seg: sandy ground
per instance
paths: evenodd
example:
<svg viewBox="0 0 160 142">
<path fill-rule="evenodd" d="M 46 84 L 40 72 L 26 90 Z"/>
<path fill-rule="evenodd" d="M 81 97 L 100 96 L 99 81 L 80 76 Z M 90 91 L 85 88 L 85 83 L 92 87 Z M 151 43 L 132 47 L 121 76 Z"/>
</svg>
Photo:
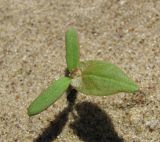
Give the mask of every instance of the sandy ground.
<svg viewBox="0 0 160 142">
<path fill-rule="evenodd" d="M 160 142 L 160 44 L 160 0 L 82 0 L 78 1 L 74 0 L 67 1 L 63 0 L 0 0 L 0 96 L 0 142 L 75 142 Z M 69 112 L 66 95 L 62 96 L 53 106 L 40 114 L 31 118 L 27 117 L 27 107 L 40 93 L 49 84 L 63 74 L 66 67 L 65 58 L 64 36 L 66 29 L 71 25 L 78 29 L 81 52 L 81 60 L 94 59 L 109 61 L 116 64 L 138 83 L 141 91 L 135 94 L 120 93 L 116 95 L 105 97 L 87 96 L 78 92 L 75 106 L 71 112 Z"/>
</svg>

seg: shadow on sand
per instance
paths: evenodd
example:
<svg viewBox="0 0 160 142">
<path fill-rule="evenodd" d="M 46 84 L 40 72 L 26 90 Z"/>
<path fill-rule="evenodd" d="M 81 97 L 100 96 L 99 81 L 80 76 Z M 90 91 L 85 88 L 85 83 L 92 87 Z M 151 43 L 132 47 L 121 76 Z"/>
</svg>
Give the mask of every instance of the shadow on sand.
<svg viewBox="0 0 160 142">
<path fill-rule="evenodd" d="M 95 104 L 88 102 L 85 102 L 75 105 L 75 109 L 76 109 L 78 115 L 76 116 L 74 116 L 74 122 L 70 124 L 70 127 L 73 131 L 79 138 L 85 142 L 123 142 L 123 138 L 120 138 L 115 130 L 111 120 L 109 116 Z M 54 141 L 61 132 L 63 129 L 68 119 L 68 115 L 72 110 L 72 108 L 71 107 L 67 107 L 61 112 L 59 114 L 56 118 L 56 119 L 51 122 L 50 123 L 50 124 L 34 142 L 50 142 Z"/>
</svg>

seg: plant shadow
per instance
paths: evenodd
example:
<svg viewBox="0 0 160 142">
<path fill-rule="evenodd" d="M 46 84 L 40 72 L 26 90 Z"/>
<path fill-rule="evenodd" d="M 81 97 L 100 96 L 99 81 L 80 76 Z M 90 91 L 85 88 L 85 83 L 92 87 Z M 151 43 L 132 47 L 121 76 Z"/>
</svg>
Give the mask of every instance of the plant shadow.
<svg viewBox="0 0 160 142">
<path fill-rule="evenodd" d="M 106 114 L 106 112 L 101 109 L 95 104 L 88 102 L 82 102 L 84 103 L 77 104 L 75 107 L 78 116 L 75 116 L 74 121 L 74 122 L 70 124 L 71 129 L 73 129 L 73 131 L 79 138 L 85 142 L 123 142 L 123 138 L 119 137 L 117 133 L 114 128 L 114 126 L 112 122 L 110 117 Z"/>
</svg>

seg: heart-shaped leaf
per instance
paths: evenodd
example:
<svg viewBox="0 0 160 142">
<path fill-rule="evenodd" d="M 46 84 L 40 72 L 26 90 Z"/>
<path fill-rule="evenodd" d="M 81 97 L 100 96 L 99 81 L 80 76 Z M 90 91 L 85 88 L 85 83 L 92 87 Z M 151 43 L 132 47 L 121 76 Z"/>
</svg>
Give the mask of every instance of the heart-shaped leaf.
<svg viewBox="0 0 160 142">
<path fill-rule="evenodd" d="M 69 28 L 66 32 L 65 36 L 66 52 L 66 56 L 67 68 L 70 72 L 77 68 L 77 67 L 79 63 L 79 49 L 78 36 L 77 31 L 73 28 Z"/>
<path fill-rule="evenodd" d="M 61 77 L 60 79 L 55 81 L 45 90 L 32 102 L 28 109 L 28 115 L 30 116 L 35 115 L 41 112 L 47 108 L 55 102 L 66 90 L 70 84 L 71 80 L 70 78 L 65 77 Z"/>
<path fill-rule="evenodd" d="M 138 90 L 138 86 L 130 79 L 126 76 L 127 75 L 116 66 L 114 64 L 108 63 L 101 61 L 87 61 L 85 62 L 81 62 L 79 66 L 79 68 L 81 71 L 81 75 L 73 79 L 71 83 L 73 87 L 74 87 L 79 91 L 86 94 L 91 95 L 97 95 L 102 96 L 114 94 L 120 92 L 134 92 Z"/>
</svg>

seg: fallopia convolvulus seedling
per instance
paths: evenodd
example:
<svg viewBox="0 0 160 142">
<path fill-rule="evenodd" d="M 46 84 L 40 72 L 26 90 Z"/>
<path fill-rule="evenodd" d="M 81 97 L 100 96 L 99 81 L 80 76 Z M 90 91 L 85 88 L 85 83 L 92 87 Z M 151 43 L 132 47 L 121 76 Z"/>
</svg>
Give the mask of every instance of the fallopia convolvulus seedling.
<svg viewBox="0 0 160 142">
<path fill-rule="evenodd" d="M 67 77 L 62 77 L 59 79 L 55 81 L 36 98 L 31 104 L 28 109 L 28 115 L 30 116 L 35 115 L 41 112 L 46 109 L 51 105 L 59 98 L 63 95 L 70 85 L 75 89 L 78 91 L 88 95 L 105 96 L 106 96 L 121 92 L 126 92 L 133 93 L 137 91 L 138 91 L 138 86 L 130 79 L 127 76 L 124 72 L 115 65 L 111 63 L 108 62 L 93 60 L 79 62 L 79 47 L 77 31 L 73 28 L 71 26 L 66 32 L 65 38 L 66 50 L 66 58 L 67 68 L 69 72 L 69 76 Z"/>
</svg>

